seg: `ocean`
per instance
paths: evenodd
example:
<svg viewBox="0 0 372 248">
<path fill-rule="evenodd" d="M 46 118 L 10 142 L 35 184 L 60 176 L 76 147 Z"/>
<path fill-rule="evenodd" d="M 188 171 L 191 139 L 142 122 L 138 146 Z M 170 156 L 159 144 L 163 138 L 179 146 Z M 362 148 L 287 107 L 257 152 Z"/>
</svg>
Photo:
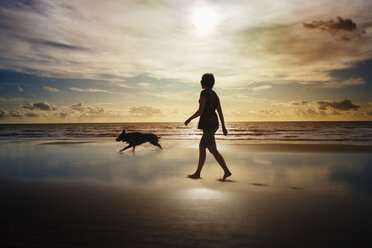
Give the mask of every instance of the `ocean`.
<svg viewBox="0 0 372 248">
<path fill-rule="evenodd" d="M 367 122 L 235 122 L 227 123 L 228 135 L 224 136 L 220 128 L 216 134 L 216 140 L 228 140 L 252 143 L 258 142 L 267 143 L 277 142 L 290 143 L 338 143 L 359 144 L 372 145 L 372 121 Z M 124 128 L 127 132 L 137 132 L 154 133 L 166 140 L 196 140 L 200 139 L 201 131 L 197 129 L 196 122 L 190 124 L 186 127 L 183 123 L 175 122 L 169 123 L 84 123 L 62 124 L 0 124 L 0 140 L 77 140 L 81 139 L 88 140 L 110 140 L 116 138 Z"/>
</svg>

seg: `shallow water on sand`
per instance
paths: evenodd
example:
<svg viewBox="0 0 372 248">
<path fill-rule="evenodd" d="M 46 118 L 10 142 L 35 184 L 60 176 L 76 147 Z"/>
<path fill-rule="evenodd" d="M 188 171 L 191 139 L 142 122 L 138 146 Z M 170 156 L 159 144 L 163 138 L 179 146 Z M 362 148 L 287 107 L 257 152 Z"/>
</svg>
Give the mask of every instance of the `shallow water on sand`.
<svg viewBox="0 0 372 248">
<path fill-rule="evenodd" d="M 15 142 L 3 141 L 0 145 L 0 192 L 4 200 L 0 206 L 2 213 L 7 213 L 1 223 L 9 227 L 6 232 L 5 243 L 26 247 L 31 242 L 36 242 L 41 246 L 59 245 L 73 247 L 90 246 L 169 247 L 346 247 L 354 246 L 363 247 L 370 246 L 369 228 L 372 218 L 370 211 L 372 204 L 372 154 L 368 152 L 317 152 L 284 150 L 279 152 L 271 149 L 254 149 L 247 145 L 219 144 L 219 148 L 234 176 L 224 182 L 218 181 L 224 173 L 209 153 L 200 181 L 185 178 L 195 170 L 198 157 L 197 142 L 165 141 L 162 150 L 147 144 L 137 147 L 136 151 L 117 152 L 123 144 L 111 142 L 37 141 Z"/>
<path fill-rule="evenodd" d="M 211 155 L 209 154 L 202 174 L 203 180 L 191 182 L 185 177 L 194 171 L 198 157 L 197 142 L 186 142 L 170 141 L 163 143 L 164 149 L 162 150 L 148 144 L 137 147 L 135 153 L 131 150 L 119 153 L 122 144 L 113 142 L 39 141 L 29 141 L 27 142 L 2 142 L 0 153 L 0 173 L 3 175 L 31 179 L 89 180 L 94 180 L 102 182 L 142 186 L 166 185 L 174 180 L 187 185 L 196 183 L 201 184 L 220 185 L 217 179 L 221 178 L 223 172 Z M 234 173 L 231 179 L 239 183 L 223 186 L 225 187 L 242 188 L 250 185 L 267 187 L 265 190 L 281 190 L 292 189 L 312 191 L 325 191 L 335 193 L 372 193 L 372 181 L 371 183 L 372 167 L 368 165 L 372 160 L 372 153 L 333 153 L 291 152 L 273 152 L 269 150 L 250 150 L 249 146 L 230 144 L 220 144 L 219 149 Z"/>
</svg>

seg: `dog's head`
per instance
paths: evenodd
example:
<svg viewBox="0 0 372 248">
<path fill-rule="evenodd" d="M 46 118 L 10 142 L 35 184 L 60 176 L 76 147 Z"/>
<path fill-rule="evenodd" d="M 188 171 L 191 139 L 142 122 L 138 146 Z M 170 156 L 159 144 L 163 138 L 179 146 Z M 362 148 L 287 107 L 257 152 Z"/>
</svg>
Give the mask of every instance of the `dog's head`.
<svg viewBox="0 0 372 248">
<path fill-rule="evenodd" d="M 124 129 L 123 129 L 122 133 L 117 137 L 119 138 L 116 138 L 116 139 L 117 142 L 124 141 L 122 142 L 126 141 L 126 133 Z"/>
</svg>

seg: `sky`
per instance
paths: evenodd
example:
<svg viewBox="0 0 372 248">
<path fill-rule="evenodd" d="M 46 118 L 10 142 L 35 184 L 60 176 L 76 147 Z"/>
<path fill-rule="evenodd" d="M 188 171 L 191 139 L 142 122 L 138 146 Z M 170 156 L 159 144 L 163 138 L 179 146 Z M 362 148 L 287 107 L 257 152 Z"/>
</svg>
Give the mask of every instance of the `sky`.
<svg viewBox="0 0 372 248">
<path fill-rule="evenodd" d="M 103 1 L 83 0 L 66 1 L 38 0 L 0 0 L 0 123 L 115 122 L 184 121 L 197 110 L 200 91 L 200 78 L 205 73 L 213 73 L 216 80 L 214 89 L 219 96 L 226 121 L 341 121 L 372 120 L 372 0 L 281 0 L 250 0 L 208 1 L 176 0 L 138 1 L 118 0 Z"/>
</svg>

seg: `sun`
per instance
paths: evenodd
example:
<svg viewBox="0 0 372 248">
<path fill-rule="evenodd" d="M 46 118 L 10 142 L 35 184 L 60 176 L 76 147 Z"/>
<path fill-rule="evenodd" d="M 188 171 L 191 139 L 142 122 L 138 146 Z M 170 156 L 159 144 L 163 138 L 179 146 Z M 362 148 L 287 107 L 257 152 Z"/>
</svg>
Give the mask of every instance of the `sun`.
<svg viewBox="0 0 372 248">
<path fill-rule="evenodd" d="M 195 10 L 192 19 L 194 25 L 198 34 L 202 35 L 206 35 L 211 33 L 212 32 L 217 21 L 217 17 L 216 13 L 214 9 L 209 7 L 200 7 L 196 9 Z"/>
</svg>

